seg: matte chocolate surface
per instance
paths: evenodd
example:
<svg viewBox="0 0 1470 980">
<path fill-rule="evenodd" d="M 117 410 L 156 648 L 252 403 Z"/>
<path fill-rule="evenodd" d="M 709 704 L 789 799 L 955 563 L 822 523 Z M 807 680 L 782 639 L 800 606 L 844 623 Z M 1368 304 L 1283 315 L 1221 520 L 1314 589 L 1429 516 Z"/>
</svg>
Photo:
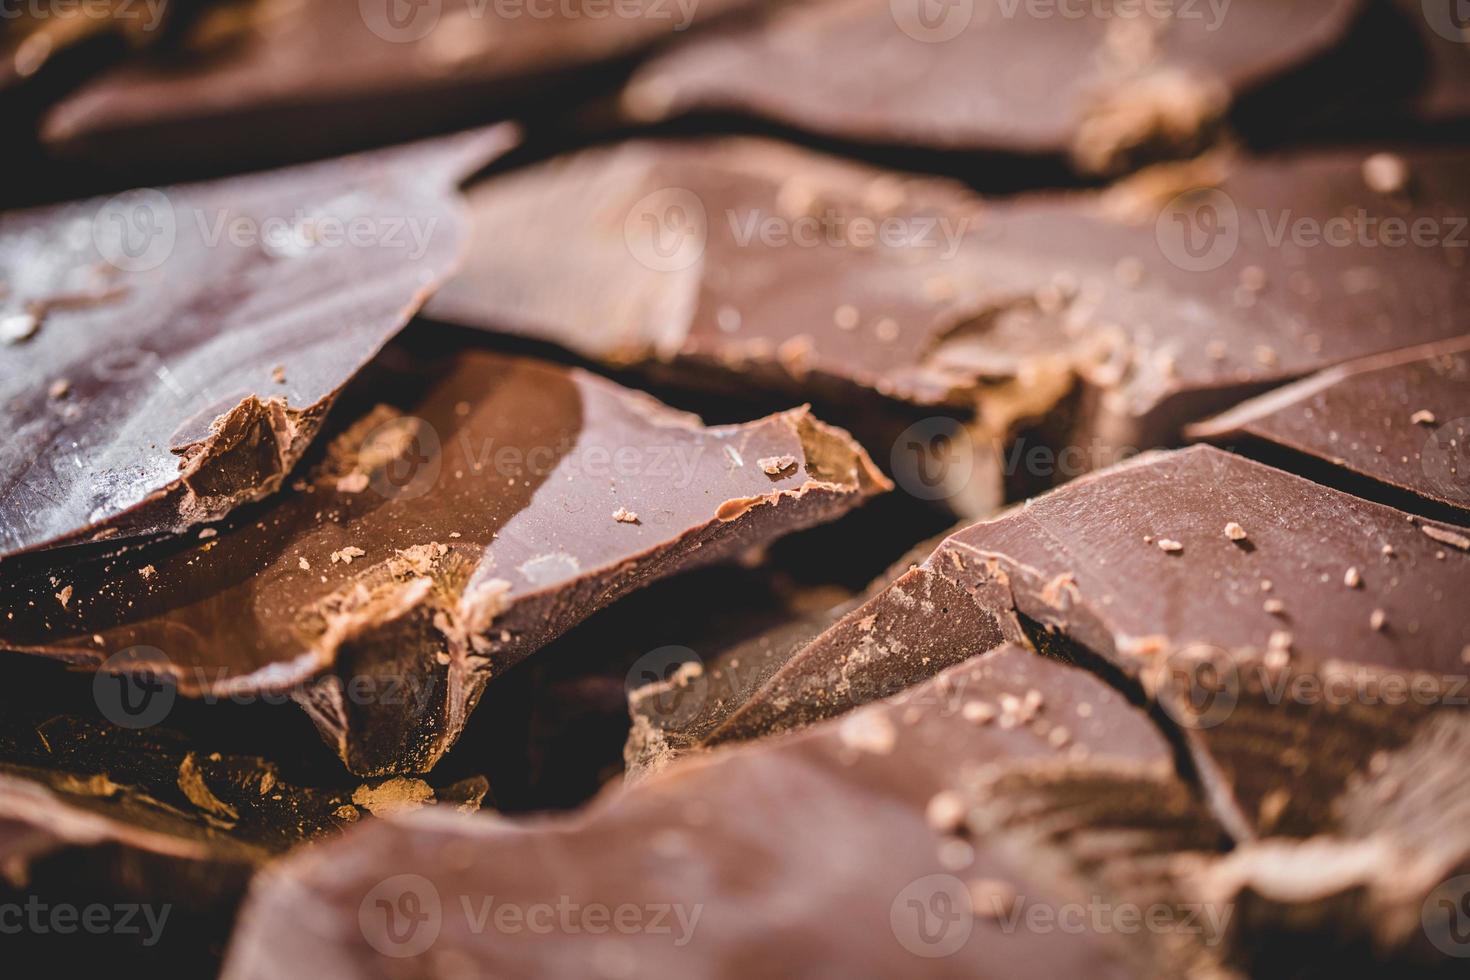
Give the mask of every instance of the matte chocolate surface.
<svg viewBox="0 0 1470 980">
<path fill-rule="evenodd" d="M 680 36 L 695 21 L 741 5 L 746 0 L 706 0 L 697 4 L 633 0 L 613 6 L 578 0 L 560 4 L 451 2 L 406 5 L 338 0 L 256 0 L 221 6 L 207 16 L 175 48 L 102 74 L 57 106 L 44 121 L 42 137 L 57 152 L 108 166 L 131 160 L 166 165 L 182 159 L 232 163 L 290 161 L 488 118 L 519 100 L 542 96 L 562 74 Z"/>
<path fill-rule="evenodd" d="M 471 191 L 476 230 L 469 263 L 427 306 L 436 319 L 546 340 L 611 364 L 674 365 L 685 385 L 734 378 L 780 390 L 829 391 L 851 403 L 872 395 L 977 415 L 976 443 L 988 446 L 1072 396 L 1076 406 L 1050 422 L 1084 458 L 1069 464 L 1068 476 L 1112 462 L 1123 450 L 1174 444 L 1182 426 L 1269 387 L 1350 359 L 1462 335 L 1470 329 L 1470 276 L 1466 275 L 1467 154 L 1456 149 L 1406 152 L 1369 164 L 1369 153 L 1337 151 L 1251 159 L 1222 155 L 1147 171 L 1107 191 L 983 202 L 947 182 L 892 174 L 764 141 L 726 139 L 684 144 L 634 142 L 560 159 L 486 182 Z M 1403 177 L 1402 188 L 1380 183 L 1383 169 Z"/>
<path fill-rule="evenodd" d="M 1054 853 L 1024 846 L 1004 833 L 968 834 L 965 801 L 979 769 L 1086 758 L 1136 775 L 1168 778 L 1168 747 L 1145 717 L 1091 676 L 1007 647 L 951 670 L 902 701 L 874 706 L 783 742 L 720 754 L 606 796 L 576 819 L 513 824 L 484 820 L 413 819 L 382 824 L 283 865 L 258 881 L 224 972 L 231 978 L 266 977 L 291 961 L 327 975 L 429 975 L 444 962 L 468 962 L 494 975 L 606 972 L 618 963 L 648 975 L 730 976 L 835 970 L 897 976 L 921 962 L 926 976 L 1054 976 L 1069 969 L 1105 976 L 1179 970 L 1160 942 L 1122 944 L 1092 929 L 1047 936 L 999 924 L 1010 902 L 1079 900 L 1086 888 Z M 666 906 L 669 928 L 598 932 L 580 928 L 583 909 Z M 496 907 L 548 903 L 554 919 L 558 895 L 571 918 L 553 921 L 540 933 L 496 927 Z M 1029 697 L 1030 714 L 979 724 L 961 713 L 972 698 Z M 411 906 L 432 915 L 417 935 L 388 918 Z M 914 918 L 930 901 L 953 922 L 948 928 Z M 475 912 L 492 895 L 488 928 L 476 931 L 461 902 Z M 1161 823 L 1172 802 L 1156 795 L 1152 803 Z M 1070 727 L 1072 742 L 1054 738 L 1060 726 Z"/>
<path fill-rule="evenodd" d="M 513 130 L 502 127 L 259 175 L 126 194 L 0 216 L 0 319 L 7 333 L 0 349 L 0 415 L 8 432 L 0 455 L 0 556 L 76 541 L 185 530 L 273 492 L 307 447 L 340 388 L 404 325 L 415 308 L 457 263 L 464 237 L 456 183 L 514 143 Z"/>
<path fill-rule="evenodd" d="M 1190 438 L 1245 448 L 1262 447 L 1277 463 L 1325 464 L 1437 505 L 1448 519 L 1470 524 L 1470 336 L 1457 340 L 1376 356 L 1329 369 L 1251 400 L 1186 430 Z M 1288 451 L 1284 459 L 1271 450 Z"/>
<path fill-rule="evenodd" d="M 775 3 L 763 17 L 746 18 L 657 56 L 634 76 L 623 96 L 624 109 L 635 118 L 652 119 L 690 111 L 741 111 L 813 132 L 868 143 L 1068 155 L 1084 170 L 1116 171 L 1149 150 L 1188 150 L 1228 108 L 1233 97 L 1306 63 L 1343 37 L 1363 4 L 1352 2 L 1235 2 L 1224 12 L 1169 4 L 1132 8 L 1132 15 L 1117 14 L 1105 5 L 1015 5 L 996 0 L 931 7 L 917 0 L 828 0 L 816 3 Z"/>
<path fill-rule="evenodd" d="M 368 774 L 425 770 L 452 744 L 487 681 L 618 596 L 682 568 L 726 558 L 842 513 L 887 485 L 858 446 L 799 409 L 741 426 L 705 428 L 693 417 L 586 373 L 433 341 L 422 328 L 352 389 L 336 433 L 290 490 L 191 538 L 30 563 L 4 582 L 0 643 L 82 665 L 172 675 L 185 695 L 292 690 L 352 770 Z"/>
</svg>

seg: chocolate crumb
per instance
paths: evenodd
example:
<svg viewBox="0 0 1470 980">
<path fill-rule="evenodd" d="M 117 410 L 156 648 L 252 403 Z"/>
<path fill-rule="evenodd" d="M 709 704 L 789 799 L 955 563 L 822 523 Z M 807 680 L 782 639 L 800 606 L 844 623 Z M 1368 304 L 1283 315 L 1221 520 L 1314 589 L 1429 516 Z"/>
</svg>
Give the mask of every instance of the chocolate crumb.
<svg viewBox="0 0 1470 980">
<path fill-rule="evenodd" d="M 139 569 L 139 573 L 142 578 L 146 580 L 155 575 L 157 571 L 154 565 L 148 564 Z"/>
<path fill-rule="evenodd" d="M 67 585 L 54 595 L 65 610 L 73 594 L 73 586 Z"/>
<path fill-rule="evenodd" d="M 765 457 L 758 460 L 758 465 L 764 473 L 770 476 L 777 476 L 795 466 L 798 461 L 794 455 L 781 455 L 779 456 Z"/>
<path fill-rule="evenodd" d="M 1376 193 L 1388 195 L 1400 193 L 1407 187 L 1409 179 L 1408 165 L 1401 156 L 1390 153 L 1375 153 L 1366 158 L 1362 165 L 1362 174 L 1365 184 Z"/>
<path fill-rule="evenodd" d="M 365 555 L 365 551 L 354 546 L 349 546 L 332 553 L 329 558 L 334 565 L 339 562 L 350 565 L 353 559 Z"/>
<path fill-rule="evenodd" d="M 1449 545 L 1463 551 L 1470 551 L 1470 538 L 1445 528 L 1424 524 L 1419 527 L 1427 536 L 1441 543 Z"/>
</svg>

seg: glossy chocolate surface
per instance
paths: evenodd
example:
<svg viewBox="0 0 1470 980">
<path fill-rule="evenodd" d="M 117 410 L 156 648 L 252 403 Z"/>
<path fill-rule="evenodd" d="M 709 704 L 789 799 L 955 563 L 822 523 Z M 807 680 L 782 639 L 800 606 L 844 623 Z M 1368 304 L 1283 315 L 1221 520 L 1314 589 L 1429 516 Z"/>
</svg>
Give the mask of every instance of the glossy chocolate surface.
<svg viewBox="0 0 1470 980">
<path fill-rule="evenodd" d="M 338 391 L 404 324 L 429 291 L 454 268 L 464 242 L 456 182 L 513 144 L 513 130 L 496 128 L 363 155 L 229 180 L 136 192 L 0 216 L 0 272 L 8 342 L 0 347 L 0 408 L 9 435 L 0 451 L 0 555 L 86 540 L 184 530 L 272 492 L 306 449 Z"/>
<path fill-rule="evenodd" d="M 1251 400 L 1186 430 L 1191 438 L 1229 445 L 1287 451 L 1285 456 L 1273 453 L 1273 459 L 1289 467 L 1294 460 L 1318 473 L 1322 464 L 1419 498 L 1449 520 L 1470 525 L 1470 341 L 1469 337 L 1368 358 L 1324 371 Z"/>
<path fill-rule="evenodd" d="M 856 444 L 799 409 L 743 426 L 704 428 L 695 418 L 583 372 L 436 343 L 421 330 L 404 346 L 393 346 L 344 399 L 341 424 L 301 478 L 279 496 L 190 538 L 31 562 L 4 584 L 4 644 L 85 665 L 172 675 L 185 694 L 294 690 L 352 768 L 369 773 L 427 767 L 452 743 L 486 681 L 619 595 L 677 569 L 720 559 L 841 513 L 887 485 Z M 769 473 L 759 459 L 790 460 Z M 365 683 L 374 689 L 365 699 L 353 687 Z"/>
</svg>

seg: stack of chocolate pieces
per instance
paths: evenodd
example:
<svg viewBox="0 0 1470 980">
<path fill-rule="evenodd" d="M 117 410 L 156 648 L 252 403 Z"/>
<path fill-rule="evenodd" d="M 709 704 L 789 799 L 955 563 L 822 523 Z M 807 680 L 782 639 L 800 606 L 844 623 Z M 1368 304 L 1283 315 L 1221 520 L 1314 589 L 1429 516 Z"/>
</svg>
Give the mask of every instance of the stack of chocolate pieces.
<svg viewBox="0 0 1470 980">
<path fill-rule="evenodd" d="M 17 152 L 34 155 L 0 215 L 0 719 L 0 928 L 22 961 L 223 976 L 1165 976 L 1452 975 L 1470 952 L 1470 612 L 1470 37 L 1450 1 L 1131 5 L 845 0 L 514 4 L 199 0 L 173 8 L 33 6 L 2 26 L 0 88 Z"/>
</svg>

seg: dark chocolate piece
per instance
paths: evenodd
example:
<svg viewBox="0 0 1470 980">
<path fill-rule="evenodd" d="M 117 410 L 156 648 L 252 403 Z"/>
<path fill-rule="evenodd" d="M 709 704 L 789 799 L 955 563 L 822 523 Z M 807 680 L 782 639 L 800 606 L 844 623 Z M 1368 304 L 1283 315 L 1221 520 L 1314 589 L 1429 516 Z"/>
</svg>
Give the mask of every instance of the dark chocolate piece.
<svg viewBox="0 0 1470 980">
<path fill-rule="evenodd" d="M 1262 831 L 1309 833 L 1325 824 L 1324 806 L 1373 753 L 1403 745 L 1434 713 L 1463 703 L 1470 627 L 1452 600 L 1470 585 L 1470 540 L 1462 532 L 1203 446 L 1146 457 L 1080 480 L 949 538 L 925 565 L 1000 619 L 1012 614 L 1042 649 L 1136 679 L 1178 725 L 1226 826 L 1240 838 Z"/>
<path fill-rule="evenodd" d="M 1135 162 L 1142 153 L 1195 149 L 1235 98 L 1311 61 L 1342 39 L 1364 5 L 1353 0 L 1318 3 L 1240 0 L 1223 9 L 1158 4 L 1126 14 L 1098 5 L 1058 6 L 983 0 L 932 7 L 919 0 L 830 0 L 774 4 L 764 17 L 742 20 L 659 55 L 637 72 L 623 95 L 624 111 L 641 121 L 690 112 L 740 112 L 860 143 L 1071 156 L 1083 170 L 1111 172 Z"/>
<path fill-rule="evenodd" d="M 628 693 L 633 724 L 624 754 L 628 772 L 633 779 L 660 769 L 680 755 L 727 743 L 777 735 L 900 693 L 952 665 L 1008 642 L 1026 643 L 1023 632 L 1009 611 L 997 615 L 929 568 L 928 560 L 940 542 L 927 542 L 869 586 L 866 601 L 861 597 L 804 615 L 792 614 L 775 627 L 715 653 L 708 661 L 696 658 Z"/>
<path fill-rule="evenodd" d="M 546 97 L 570 73 L 678 36 L 696 20 L 712 17 L 749 0 L 704 0 L 698 3 L 622 0 L 616 5 L 579 0 L 563 3 L 489 3 L 472 0 L 406 4 L 364 0 L 250 0 L 225 5 L 205 17 L 173 48 L 114 69 L 89 82 L 55 107 L 43 121 L 42 138 L 55 152 L 103 166 L 171 166 L 183 161 L 262 166 L 351 150 L 493 118 L 523 101 Z"/>
<path fill-rule="evenodd" d="M 0 331 L 0 412 L 9 435 L 0 451 L 0 555 L 100 538 L 185 530 L 273 492 L 310 442 L 339 389 L 404 325 L 415 308 L 457 262 L 464 241 L 456 183 L 514 142 L 514 130 L 499 127 L 358 156 L 221 181 L 145 190 L 0 216 Z"/>
<path fill-rule="evenodd" d="M 1294 463 L 1317 477 L 1331 467 L 1374 482 L 1397 495 L 1410 495 L 1445 519 L 1470 524 L 1470 338 L 1466 338 L 1379 355 L 1335 367 L 1246 402 L 1214 418 L 1187 428 L 1189 438 L 1228 445 L 1290 465 Z"/>
<path fill-rule="evenodd" d="M 940 976 L 1170 975 L 1182 971 L 1175 950 L 1139 935 L 1121 938 L 1092 927 L 1049 934 L 1010 926 L 1012 913 L 1027 906 L 1086 901 L 1088 889 L 1060 849 L 1026 845 L 1005 831 L 970 833 L 968 801 L 997 773 L 1087 756 L 1095 765 L 1167 782 L 1172 772 L 1169 749 L 1147 718 L 1090 675 L 1008 647 L 947 671 L 900 703 L 876 705 L 784 741 L 718 754 L 608 795 L 571 820 L 525 822 L 417 817 L 361 828 L 343 842 L 304 853 L 259 881 L 238 927 L 224 973 L 233 980 L 273 975 L 286 963 L 310 962 L 322 974 L 427 976 L 451 962 L 491 975 L 611 974 L 738 976 L 827 972 Z M 981 725 L 961 713 L 969 699 L 1003 697 L 1030 704 L 1029 715 Z M 662 915 L 667 927 L 603 929 L 583 916 L 602 907 Z M 1172 802 L 1157 794 L 1150 801 L 1160 822 Z M 1066 746 L 1052 734 L 1065 725 L 1072 733 Z"/>
<path fill-rule="evenodd" d="M 1334 151 L 1257 159 L 1218 156 L 1149 170 L 1102 193 L 1025 197 L 986 205 L 957 187 L 935 179 L 913 179 L 758 140 L 643 143 L 601 148 L 490 180 L 472 191 L 476 241 L 466 268 L 428 303 L 436 319 L 550 341 L 606 363 L 635 364 L 691 384 L 709 381 L 824 394 L 837 403 L 899 400 L 955 418 L 933 417 L 891 441 L 898 482 L 915 494 L 955 499 L 951 483 L 974 486 L 1024 469 L 1068 477 L 1103 466 L 1130 451 L 1177 443 L 1182 426 L 1261 391 L 1341 362 L 1470 332 L 1470 276 L 1466 275 L 1464 211 L 1470 206 L 1462 176 L 1470 155 L 1455 149 L 1394 154 Z M 1006 446 L 1018 427 L 1046 418 L 1047 442 L 1013 454 Z M 972 450 L 914 465 L 914 448 L 943 441 Z M 1053 454 L 1035 463 L 1025 453 L 1040 448 Z"/>
<path fill-rule="evenodd" d="M 789 532 L 836 517 L 887 485 L 852 439 L 798 409 L 740 426 L 704 427 L 693 417 L 585 372 L 461 348 L 420 328 L 412 339 L 394 344 L 344 398 L 342 426 L 291 489 L 192 538 L 77 555 L 40 555 L 0 585 L 0 641 L 6 646 L 109 671 L 170 675 L 186 696 L 290 690 L 353 771 L 369 775 L 427 770 L 454 741 L 488 681 L 596 610 L 654 579 L 755 548 Z M 759 463 L 773 456 L 792 461 L 774 474 Z"/>
</svg>

